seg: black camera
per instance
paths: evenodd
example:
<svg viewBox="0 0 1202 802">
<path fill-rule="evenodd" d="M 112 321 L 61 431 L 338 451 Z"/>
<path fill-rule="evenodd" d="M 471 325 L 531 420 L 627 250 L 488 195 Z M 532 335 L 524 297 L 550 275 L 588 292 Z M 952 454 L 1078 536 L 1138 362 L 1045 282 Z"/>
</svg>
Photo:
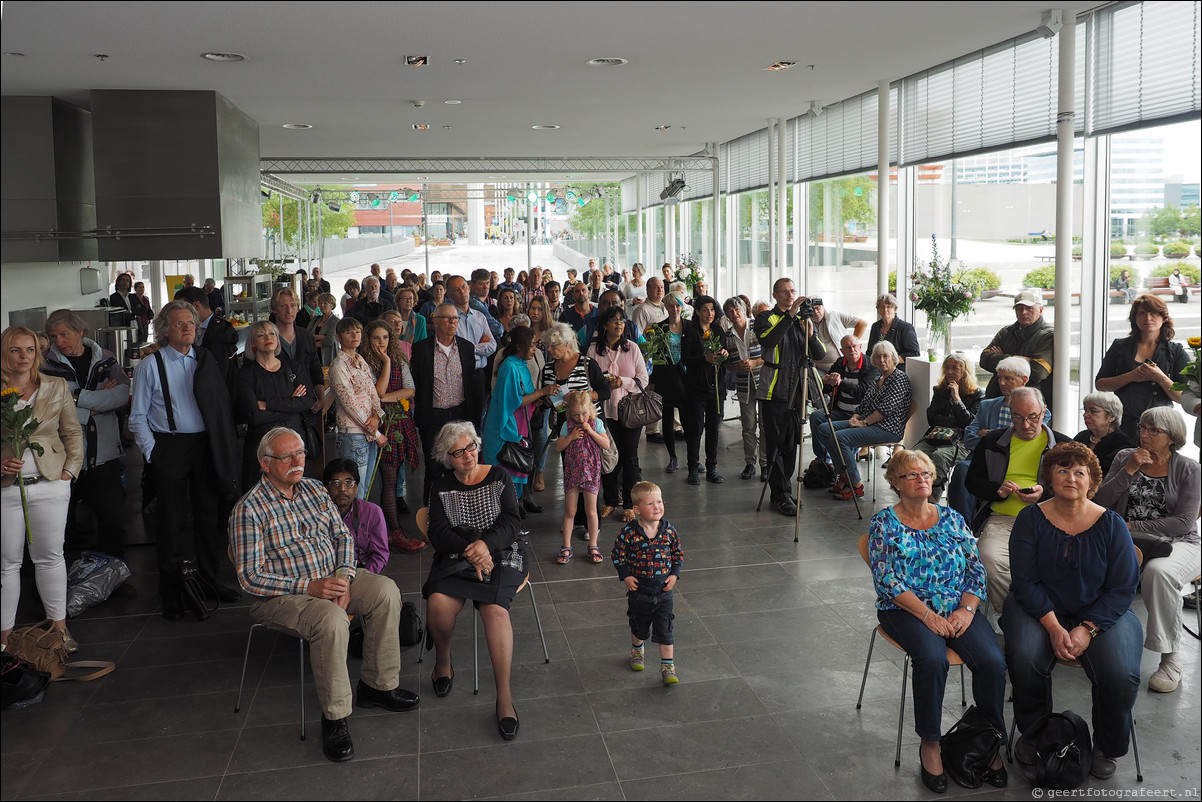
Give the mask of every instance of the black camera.
<svg viewBox="0 0 1202 802">
<path fill-rule="evenodd" d="M 815 307 L 823 306 L 823 300 L 820 298 L 811 297 L 804 299 L 799 309 L 798 316 L 799 320 L 808 320 L 814 317 L 815 313 Z"/>
</svg>

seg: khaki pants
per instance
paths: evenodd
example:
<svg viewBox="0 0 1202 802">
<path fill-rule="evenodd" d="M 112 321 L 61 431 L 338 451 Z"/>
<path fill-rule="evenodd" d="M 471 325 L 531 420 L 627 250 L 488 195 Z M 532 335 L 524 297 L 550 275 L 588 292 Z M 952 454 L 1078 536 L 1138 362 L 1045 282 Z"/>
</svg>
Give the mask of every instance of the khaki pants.
<svg viewBox="0 0 1202 802">
<path fill-rule="evenodd" d="M 1009 540 L 1015 517 L 993 513 L 985 522 L 978 537 L 978 551 L 987 575 L 987 585 L 989 601 L 1000 616 L 1004 602 L 1009 593 L 1012 578 L 1009 557 Z"/>
<path fill-rule="evenodd" d="M 347 665 L 347 648 L 349 633 L 348 614 L 364 616 L 365 637 L 361 680 L 376 690 L 393 690 L 399 686 L 400 656 L 398 633 L 401 604 L 400 593 L 392 579 L 359 570 L 351 587 L 349 604 L 345 611 L 332 601 L 307 595 L 288 595 L 259 600 L 252 604 L 250 612 L 253 621 L 307 640 L 310 645 L 310 660 L 320 705 L 325 719 L 336 720 L 349 716 L 352 709 L 352 694 Z"/>
</svg>

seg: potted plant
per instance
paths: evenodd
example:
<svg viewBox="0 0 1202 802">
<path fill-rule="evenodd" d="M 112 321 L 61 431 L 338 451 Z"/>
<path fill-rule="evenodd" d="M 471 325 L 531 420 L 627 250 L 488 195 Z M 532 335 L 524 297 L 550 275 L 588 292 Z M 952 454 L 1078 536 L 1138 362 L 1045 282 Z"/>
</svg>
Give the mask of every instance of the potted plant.
<svg viewBox="0 0 1202 802">
<path fill-rule="evenodd" d="M 966 271 L 958 271 L 955 275 L 939 254 L 936 237 L 932 234 L 932 257 L 926 264 L 916 263 L 912 276 L 910 297 L 917 309 L 926 313 L 928 325 L 928 357 L 935 362 L 941 346 L 946 354 L 951 352 L 950 329 L 953 321 L 971 311 L 974 300 L 981 286 L 977 281 L 962 278 Z"/>
<path fill-rule="evenodd" d="M 1151 259 L 1159 254 L 1159 247 L 1153 243 L 1149 242 L 1143 242 L 1136 245 L 1133 258 L 1140 259 Z"/>
<path fill-rule="evenodd" d="M 1166 258 L 1177 259 L 1183 259 L 1189 256 L 1190 250 L 1190 243 L 1179 240 L 1166 244 L 1163 248 L 1163 253 Z"/>
<path fill-rule="evenodd" d="M 1112 260 L 1122 259 L 1128 257 L 1128 251 L 1125 243 L 1121 240 L 1116 240 L 1111 242 L 1110 247 L 1110 254 Z"/>
</svg>

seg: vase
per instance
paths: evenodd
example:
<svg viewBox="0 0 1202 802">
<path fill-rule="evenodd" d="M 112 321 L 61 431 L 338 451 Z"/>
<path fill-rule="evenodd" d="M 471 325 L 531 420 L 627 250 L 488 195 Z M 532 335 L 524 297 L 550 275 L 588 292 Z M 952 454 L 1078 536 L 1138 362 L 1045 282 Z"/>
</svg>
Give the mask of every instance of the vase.
<svg viewBox="0 0 1202 802">
<path fill-rule="evenodd" d="M 929 361 L 934 362 L 951 353 L 951 329 L 952 317 L 933 313 L 929 313 L 927 317 L 927 352 Z"/>
</svg>

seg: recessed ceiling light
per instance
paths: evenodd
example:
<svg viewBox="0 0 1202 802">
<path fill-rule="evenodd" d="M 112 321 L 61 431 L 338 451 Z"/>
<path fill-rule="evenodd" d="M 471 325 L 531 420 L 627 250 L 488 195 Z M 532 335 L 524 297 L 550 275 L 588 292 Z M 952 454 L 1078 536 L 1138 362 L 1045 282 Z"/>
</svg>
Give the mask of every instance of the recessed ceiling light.
<svg viewBox="0 0 1202 802">
<path fill-rule="evenodd" d="M 778 61 L 764 68 L 767 71 L 781 71 L 786 70 L 794 66 L 798 62 L 790 61 Z"/>
<path fill-rule="evenodd" d="M 428 56 L 405 56 L 405 61 L 408 66 L 413 67 L 422 67 L 428 65 Z"/>
<path fill-rule="evenodd" d="M 533 130 L 557 130 L 561 127 L 556 124 L 538 124 L 530 126 Z"/>
<path fill-rule="evenodd" d="M 445 100 L 443 104 L 450 105 L 459 105 L 463 102 L 459 100 Z"/>
<path fill-rule="evenodd" d="M 656 126 L 654 130 L 661 131 L 665 131 L 671 128 L 671 125 L 664 124 L 662 125 Z"/>
<path fill-rule="evenodd" d="M 430 126 L 429 124 L 413 124 L 412 126 L 413 130 L 418 131 L 425 131 L 429 130 Z"/>
<path fill-rule="evenodd" d="M 453 127 L 450 125 L 444 125 L 441 127 L 445 130 L 449 130 Z"/>
<path fill-rule="evenodd" d="M 467 63 L 467 59 L 458 58 L 460 59 L 455 59 L 454 58 L 453 63 L 457 65 L 462 65 Z"/>
<path fill-rule="evenodd" d="M 245 56 L 237 53 L 213 51 L 202 54 L 202 58 L 210 61 L 224 63 L 234 63 L 246 60 Z"/>
<path fill-rule="evenodd" d="M 586 64 L 590 66 L 620 66 L 628 63 L 628 59 L 617 57 L 600 57 L 588 60 Z"/>
<path fill-rule="evenodd" d="M 308 130 L 313 128 L 314 125 L 302 123 L 288 123 L 281 126 L 284 128 L 290 130 Z"/>
</svg>

